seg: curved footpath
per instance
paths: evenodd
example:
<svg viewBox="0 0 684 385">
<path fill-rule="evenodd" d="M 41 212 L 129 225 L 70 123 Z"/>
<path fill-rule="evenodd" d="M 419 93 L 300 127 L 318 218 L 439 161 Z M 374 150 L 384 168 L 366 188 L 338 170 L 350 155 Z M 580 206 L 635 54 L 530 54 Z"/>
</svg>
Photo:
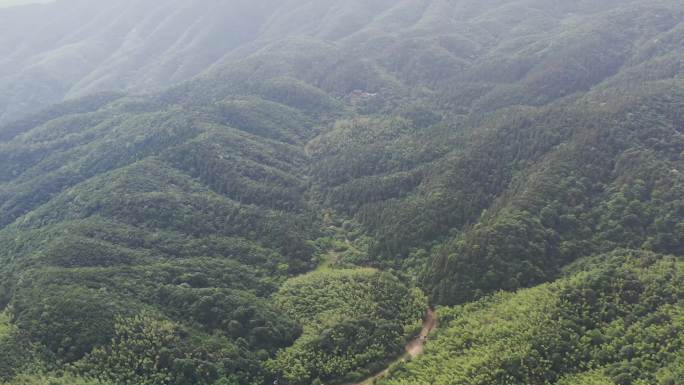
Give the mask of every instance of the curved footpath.
<svg viewBox="0 0 684 385">
<path fill-rule="evenodd" d="M 405 349 L 405 354 L 388 365 L 386 369 L 367 379 L 354 385 L 372 385 L 374 381 L 387 375 L 390 367 L 396 363 L 405 360 L 410 360 L 422 354 L 424 350 L 425 344 L 429 335 L 435 328 L 437 324 L 437 319 L 436 314 L 433 309 L 428 309 L 420 334 L 406 344 Z"/>
</svg>

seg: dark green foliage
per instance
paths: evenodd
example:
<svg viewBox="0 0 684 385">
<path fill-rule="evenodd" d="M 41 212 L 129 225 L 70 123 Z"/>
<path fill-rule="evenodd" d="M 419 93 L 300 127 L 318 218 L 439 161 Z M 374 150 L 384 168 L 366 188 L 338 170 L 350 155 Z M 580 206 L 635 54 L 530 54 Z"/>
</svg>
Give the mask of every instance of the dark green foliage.
<svg viewBox="0 0 684 385">
<path fill-rule="evenodd" d="M 1 220 L 6 224 L 0 233 L 3 242 L 0 297 L 3 306 L 9 304 L 13 322 L 26 341 L 48 351 L 47 369 L 73 364 L 76 375 L 91 376 L 116 383 L 135 382 L 134 375 L 156 384 L 214 383 L 218 380 L 246 384 L 263 379 L 263 362 L 274 355 L 277 349 L 290 345 L 302 333 L 299 325 L 276 309 L 267 298 L 289 274 L 310 269 L 313 249 L 305 241 L 315 237 L 317 224 L 309 215 L 309 203 L 303 199 L 305 154 L 299 146 L 311 124 L 305 114 L 271 102 L 226 100 L 221 108 L 131 112 L 125 103 L 94 112 L 69 111 L 69 115 L 44 123 L 0 145 L 0 156 L 9 163 L 3 174 Z M 138 330 L 155 330 L 155 320 L 135 315 L 151 309 L 174 324 L 174 331 L 169 339 L 174 361 L 163 367 L 145 366 L 130 372 L 125 363 L 104 360 L 131 342 L 121 335 L 121 319 L 139 319 Z M 18 377 L 17 381 L 41 381 L 39 377 Z M 126 357 L 149 354 L 135 349 Z M 19 366 L 7 379 L 23 370 Z M 288 121 L 292 132 L 282 127 Z"/>
<path fill-rule="evenodd" d="M 207 285 L 198 275 L 188 279 L 187 285 L 179 286 L 164 286 L 159 289 L 155 301 L 163 306 L 178 319 L 196 323 L 209 331 L 220 330 L 233 338 L 239 338 L 245 341 L 251 348 L 273 350 L 289 345 L 301 332 L 294 323 L 270 306 L 266 301 L 248 293 L 226 289 L 202 288 Z M 187 287 L 193 285 L 200 288 Z"/>
<path fill-rule="evenodd" d="M 50 350 L 66 361 L 76 360 L 96 346 L 105 343 L 111 337 L 113 330 L 113 316 L 124 309 L 121 300 L 104 291 L 85 288 L 65 283 L 61 285 L 47 283 L 42 285 L 38 282 L 40 277 L 26 275 L 25 279 L 30 280 L 31 286 L 24 288 L 17 288 L 17 294 L 13 301 L 14 323 L 33 339 L 42 343 Z"/>
<path fill-rule="evenodd" d="M 120 384 L 147 384 L 152 385 L 175 384 L 212 384 L 222 376 L 233 374 L 224 372 L 225 368 L 220 365 L 221 360 L 235 360 L 236 352 L 230 350 L 230 344 L 218 349 L 214 341 L 207 341 L 205 346 L 188 344 L 181 339 L 183 332 L 174 323 L 158 319 L 148 314 L 128 318 L 117 317 L 115 331 L 109 346 L 96 348 L 80 362 L 76 363 L 71 370 L 102 381 Z M 244 367 L 239 370 L 249 369 Z"/>
<path fill-rule="evenodd" d="M 453 245 L 444 246 L 442 253 L 452 252 L 451 255 L 435 259 L 433 269 L 449 276 L 449 283 L 440 280 L 440 275 L 434 274 L 429 277 L 440 282 L 435 288 L 435 297 L 438 302 L 452 301 L 466 302 L 483 294 L 501 289 L 510 291 L 523 287 L 529 287 L 547 280 L 556 274 L 557 264 L 551 257 L 558 254 L 559 238 L 553 230 L 545 229 L 539 221 L 526 212 L 500 214 L 493 223 L 482 226 L 478 225 L 467 233 Z"/>
</svg>

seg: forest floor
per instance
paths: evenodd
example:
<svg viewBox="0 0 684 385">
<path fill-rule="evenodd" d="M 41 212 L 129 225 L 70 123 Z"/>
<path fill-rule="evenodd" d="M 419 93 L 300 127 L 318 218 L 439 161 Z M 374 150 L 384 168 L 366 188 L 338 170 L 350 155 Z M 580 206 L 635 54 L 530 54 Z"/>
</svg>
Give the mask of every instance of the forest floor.
<svg viewBox="0 0 684 385">
<path fill-rule="evenodd" d="M 436 314 L 433 309 L 428 309 L 420 334 L 414 338 L 405 345 L 405 353 L 387 366 L 387 368 L 367 379 L 354 385 L 372 385 L 377 380 L 384 377 L 388 374 L 390 367 L 402 361 L 408 361 L 422 354 L 426 343 L 430 334 L 437 326 L 437 319 Z"/>
<path fill-rule="evenodd" d="M 332 268 L 339 260 L 343 252 L 335 251 L 330 251 L 324 255 L 321 262 L 316 268 L 313 272 L 320 272 L 332 269 Z"/>
<path fill-rule="evenodd" d="M 319 272 L 329 270 L 335 267 L 335 266 L 340 260 L 346 250 L 330 250 L 325 254 L 324 254 L 321 261 L 314 271 L 315 272 Z M 353 250 L 360 253 L 360 252 L 349 239 L 345 237 L 344 240 L 344 244 L 347 250 Z"/>
</svg>

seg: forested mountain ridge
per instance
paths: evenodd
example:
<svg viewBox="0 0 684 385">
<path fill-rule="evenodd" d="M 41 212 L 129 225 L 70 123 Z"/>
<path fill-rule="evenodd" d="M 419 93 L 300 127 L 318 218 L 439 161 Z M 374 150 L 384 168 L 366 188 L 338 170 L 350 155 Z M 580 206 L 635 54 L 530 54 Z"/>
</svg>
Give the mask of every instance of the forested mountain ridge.
<svg viewBox="0 0 684 385">
<path fill-rule="evenodd" d="M 354 383 L 380 369 L 418 328 L 429 301 L 440 308 L 440 332 L 423 357 L 392 369 L 385 383 L 560 384 L 676 385 L 682 380 L 681 259 L 684 255 L 684 5 L 677 1 L 548 2 L 535 0 L 449 1 L 287 1 L 283 3 L 220 1 L 194 8 L 186 3 L 112 1 L 105 11 L 87 2 L 63 1 L 52 5 L 15 8 L 0 13 L 7 21 L 54 9 L 72 16 L 56 16 L 52 35 L 38 29 L 27 37 L 9 23 L 0 48 L 7 50 L 8 80 L 29 88 L 51 86 L 32 72 L 29 83 L 16 76 L 23 60 L 35 60 L 18 46 L 71 47 L 52 57 L 68 59 L 101 38 L 127 54 L 107 56 L 84 78 L 54 74 L 63 84 L 50 100 L 40 100 L 6 86 L 6 95 L 35 102 L 29 110 L 66 97 L 86 94 L 0 126 L 0 353 L 0 381 L 11 383 L 267 384 Z M 86 24 L 75 33 L 69 21 L 85 12 L 145 16 L 143 25 L 154 31 L 129 49 L 137 16 Z M 158 45 L 158 36 L 170 47 L 158 56 L 141 53 Z M 143 96 L 121 91 L 163 89 Z"/>
</svg>

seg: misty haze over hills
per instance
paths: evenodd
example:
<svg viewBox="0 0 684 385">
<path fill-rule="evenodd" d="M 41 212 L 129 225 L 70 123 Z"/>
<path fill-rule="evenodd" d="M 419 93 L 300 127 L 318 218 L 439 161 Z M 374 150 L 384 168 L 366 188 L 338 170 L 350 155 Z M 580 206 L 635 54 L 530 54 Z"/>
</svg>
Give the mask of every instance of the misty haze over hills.
<svg viewBox="0 0 684 385">
<path fill-rule="evenodd" d="M 678 0 L 398 0 L 111 0 L 58 0 L 53 3 L 0 8 L 0 384 L 82 384 L 352 385 L 376 383 L 380 385 L 684 385 L 684 3 Z"/>
<path fill-rule="evenodd" d="M 4 1 L 0 1 L 0 7 L 12 7 L 26 5 L 40 4 L 47 3 L 54 1 L 55 0 L 2 0 Z"/>
<path fill-rule="evenodd" d="M 635 17 L 645 23 L 654 22 L 664 31 L 649 30 L 650 38 L 675 26 L 681 15 L 653 5 L 643 15 L 639 14 L 640 2 L 608 1 L 593 4 L 523 0 L 490 2 L 446 1 L 269 1 L 246 2 L 233 0 L 161 1 L 113 1 L 105 3 L 81 0 L 63 0 L 42 6 L 20 7 L 3 11 L 0 70 L 2 121 L 7 121 L 59 101 L 102 91 L 150 92 L 192 78 L 218 63 L 237 61 L 289 37 L 313 38 L 352 55 L 372 52 L 393 73 L 404 71 L 412 78 L 430 81 L 458 76 L 475 81 L 482 64 L 505 66 L 504 71 L 491 81 L 513 83 L 527 74 L 530 81 L 543 81 L 534 77 L 534 66 L 557 65 L 559 73 L 569 65 L 582 66 L 589 63 L 560 63 L 551 55 L 555 50 L 596 49 L 619 34 L 626 37 L 633 25 L 621 25 L 627 30 L 617 31 L 607 26 L 592 25 L 599 16 L 584 18 L 582 14 L 603 12 L 618 25 L 627 18 Z M 627 47 L 619 45 L 602 54 L 606 57 L 568 84 L 568 93 L 578 86 L 585 88 L 614 73 L 626 61 Z M 565 36 L 568 43 L 554 48 L 548 34 Z M 524 62 L 512 55 L 524 47 L 529 51 Z M 594 28 L 601 28 L 587 41 L 581 41 L 581 29 L 590 34 Z M 660 49 L 665 48 L 668 40 L 666 35 Z M 533 58 L 548 61 L 533 64 Z"/>
</svg>

